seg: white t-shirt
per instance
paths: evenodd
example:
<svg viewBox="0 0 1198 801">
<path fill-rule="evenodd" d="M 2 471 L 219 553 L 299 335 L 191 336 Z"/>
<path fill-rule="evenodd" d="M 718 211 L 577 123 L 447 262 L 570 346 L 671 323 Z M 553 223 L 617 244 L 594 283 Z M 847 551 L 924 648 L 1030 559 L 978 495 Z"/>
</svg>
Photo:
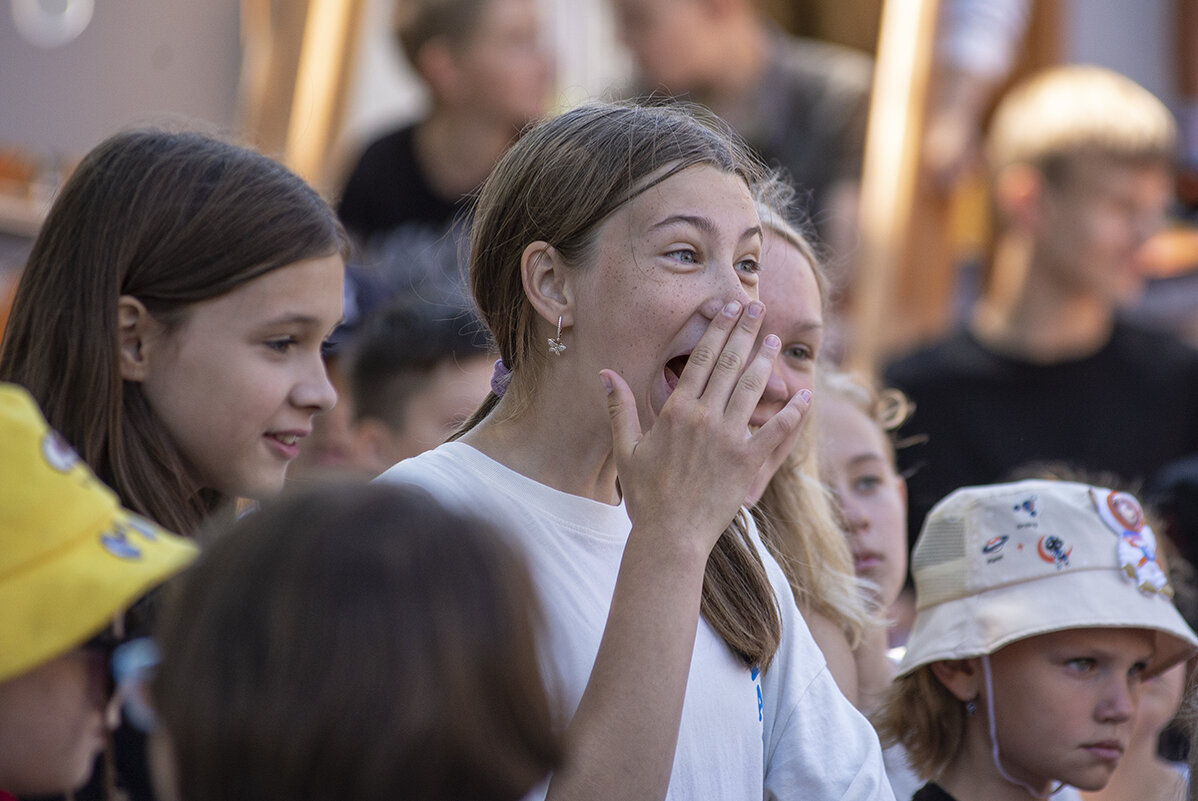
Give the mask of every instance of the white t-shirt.
<svg viewBox="0 0 1198 801">
<path fill-rule="evenodd" d="M 755 528 L 752 532 L 782 609 L 782 642 L 766 674 L 747 668 L 704 619 L 699 622 L 667 799 L 862 799 L 893 799 L 873 728 L 839 691 L 797 608 L 781 569 L 760 545 Z M 443 502 L 487 518 L 510 530 L 524 549 L 546 618 L 546 679 L 563 720 L 568 720 L 577 708 L 597 654 L 630 524 L 625 509 L 552 489 L 507 468 L 464 443 L 452 442 L 391 467 L 378 480 L 419 484 Z"/>
</svg>

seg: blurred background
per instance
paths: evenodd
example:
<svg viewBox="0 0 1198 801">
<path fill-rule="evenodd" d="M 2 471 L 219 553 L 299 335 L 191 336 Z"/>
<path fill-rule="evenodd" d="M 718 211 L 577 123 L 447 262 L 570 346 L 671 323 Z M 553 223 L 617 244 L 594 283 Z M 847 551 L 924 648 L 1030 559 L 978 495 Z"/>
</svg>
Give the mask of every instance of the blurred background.
<svg viewBox="0 0 1198 801">
<path fill-rule="evenodd" d="M 391 36 L 392 0 L 0 0 L 0 298 L 11 285 L 53 192 L 81 156 L 106 136 L 130 125 L 153 123 L 218 130 L 283 160 L 333 200 L 360 148 L 379 133 L 422 114 L 427 98 Z M 948 193 L 925 193 L 918 178 L 919 142 L 936 76 L 932 56 L 940 2 L 922 0 L 761 0 L 777 24 L 795 34 L 847 44 L 877 57 L 862 193 L 855 309 L 861 327 L 848 358 L 868 368 L 885 353 L 934 337 L 951 325 L 961 290 L 961 267 L 985 248 L 985 195 L 974 177 Z M 1179 65 L 1194 60 L 1188 44 L 1198 41 L 1198 30 L 1180 28 L 1183 0 L 1043 0 L 1032 3 L 1012 76 L 1035 66 L 1062 61 L 1097 63 L 1125 73 L 1180 111 L 1187 102 Z M 546 45 L 555 58 L 555 83 L 548 107 L 560 109 L 627 84 L 632 70 L 605 0 L 541 0 Z M 1161 279 L 1186 278 L 1198 260 L 1192 238 L 1167 242 L 1157 268 Z M 1177 315 L 1166 324 L 1180 328 L 1191 325 L 1189 310 L 1174 310 L 1150 293 L 1145 302 L 1159 304 L 1148 316 Z"/>
</svg>

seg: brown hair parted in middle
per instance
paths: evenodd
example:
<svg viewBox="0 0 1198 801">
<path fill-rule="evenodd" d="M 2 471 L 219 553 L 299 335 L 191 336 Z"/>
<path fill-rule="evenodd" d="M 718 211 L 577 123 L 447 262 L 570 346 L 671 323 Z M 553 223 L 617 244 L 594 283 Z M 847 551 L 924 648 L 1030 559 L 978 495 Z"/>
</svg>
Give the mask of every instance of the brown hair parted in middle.
<svg viewBox="0 0 1198 801">
<path fill-rule="evenodd" d="M 512 378 L 506 397 L 515 399 L 517 410 L 537 385 L 546 357 L 538 317 L 526 295 L 521 272 L 521 255 L 528 244 L 539 240 L 551 244 L 566 264 L 579 269 L 586 263 L 600 224 L 631 199 L 692 165 L 708 165 L 742 178 L 750 189 L 765 176 L 762 167 L 727 126 L 703 110 L 687 105 L 648 106 L 593 103 L 582 105 L 532 128 L 503 156 L 481 189 L 474 215 L 469 270 L 474 297 Z M 705 575 L 701 611 L 734 651 L 749 663 L 767 667 L 780 642 L 781 628 L 775 598 L 762 562 L 747 534 L 746 523 L 737 516 L 712 551 Z M 458 435 L 474 427 L 495 408 L 499 399 L 492 392 Z"/>
<path fill-rule="evenodd" d="M 180 801 L 291 801 L 300 798 L 370 801 L 464 799 L 518 801 L 549 775 L 561 753 L 536 655 L 540 618 L 527 568 L 516 550 L 492 524 L 448 510 L 417 487 L 379 484 L 329 485 L 279 499 L 216 535 L 199 563 L 174 589 L 160 620 L 161 663 L 151 692 L 166 734 Z"/>
<path fill-rule="evenodd" d="M 121 295 L 133 296 L 166 327 L 179 324 L 191 304 L 221 296 L 264 274 L 297 262 L 346 252 L 348 240 L 326 202 L 299 177 L 265 155 L 200 134 L 135 129 L 106 139 L 85 157 L 61 191 L 39 233 L 21 279 L 0 351 L 0 379 L 25 386 L 38 402 L 51 426 L 61 433 L 106 484 L 116 490 L 124 505 L 170 529 L 187 535 L 223 501 L 213 490 L 195 487 L 191 469 L 145 399 L 139 384 L 122 380 L 118 356 L 118 306 Z"/>
</svg>

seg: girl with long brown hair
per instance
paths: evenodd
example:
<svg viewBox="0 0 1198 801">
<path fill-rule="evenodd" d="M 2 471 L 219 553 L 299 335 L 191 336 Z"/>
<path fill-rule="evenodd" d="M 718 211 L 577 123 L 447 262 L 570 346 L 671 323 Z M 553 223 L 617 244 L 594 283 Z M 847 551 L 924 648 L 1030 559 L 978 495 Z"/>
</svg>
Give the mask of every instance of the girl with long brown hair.
<svg viewBox="0 0 1198 801">
<path fill-rule="evenodd" d="M 754 347 L 765 307 L 755 298 L 762 231 L 751 193 L 761 171 L 725 129 L 699 121 L 689 109 L 595 104 L 579 107 L 532 129 L 503 157 L 481 191 L 473 224 L 470 276 L 476 301 L 500 351 L 491 393 L 455 441 L 393 467 L 382 479 L 415 481 L 445 499 L 501 519 L 522 540 L 548 620 L 544 662 L 569 751 L 546 791 L 549 798 L 890 798 L 876 740 L 868 724 L 839 692 L 795 605 L 789 586 L 742 506 L 767 457 L 796 432 L 811 397 L 799 392 L 752 432 L 748 427 L 780 347 L 776 336 Z"/>
<path fill-rule="evenodd" d="M 38 235 L 20 281 L 0 351 L 0 379 L 26 386 L 49 421 L 128 508 L 179 534 L 190 535 L 206 517 L 231 514 L 237 498 L 261 498 L 278 491 L 314 415 L 331 407 L 337 399 L 322 362 L 322 344 L 342 316 L 345 235 L 326 202 L 297 176 L 264 155 L 196 133 L 136 130 L 115 135 L 91 150 L 64 185 Z M 139 738 L 124 727 L 116 733 L 115 770 L 105 771 L 138 800 L 151 797 Z M 82 797 L 98 798 L 98 778 Z"/>
<path fill-rule="evenodd" d="M 297 176 L 265 156 L 200 134 L 142 130 L 119 133 L 91 150 L 64 186 L 37 238 L 19 284 L 0 352 L 0 379 L 27 387 L 48 419 L 128 507 L 173 530 L 187 534 L 223 503 L 238 497 L 257 497 L 280 490 L 286 468 L 314 415 L 336 402 L 321 359 L 321 345 L 341 316 L 344 234 L 327 204 Z"/>
</svg>

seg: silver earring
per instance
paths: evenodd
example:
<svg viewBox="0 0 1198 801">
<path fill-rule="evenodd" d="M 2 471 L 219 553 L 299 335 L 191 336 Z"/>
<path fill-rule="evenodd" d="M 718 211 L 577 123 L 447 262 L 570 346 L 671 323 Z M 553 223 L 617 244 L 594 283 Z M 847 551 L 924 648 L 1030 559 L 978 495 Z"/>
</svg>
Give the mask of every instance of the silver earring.
<svg viewBox="0 0 1198 801">
<path fill-rule="evenodd" d="M 965 709 L 967 716 L 971 717 L 975 715 L 977 711 L 977 707 L 974 700 L 970 700 L 965 703 Z"/>
<path fill-rule="evenodd" d="M 561 341 L 562 325 L 562 317 L 559 316 L 556 336 L 548 340 L 549 351 L 555 356 L 559 356 L 563 353 L 567 346 Z"/>
</svg>

